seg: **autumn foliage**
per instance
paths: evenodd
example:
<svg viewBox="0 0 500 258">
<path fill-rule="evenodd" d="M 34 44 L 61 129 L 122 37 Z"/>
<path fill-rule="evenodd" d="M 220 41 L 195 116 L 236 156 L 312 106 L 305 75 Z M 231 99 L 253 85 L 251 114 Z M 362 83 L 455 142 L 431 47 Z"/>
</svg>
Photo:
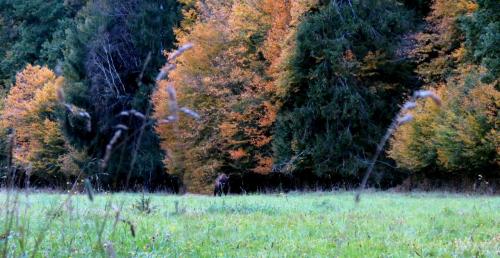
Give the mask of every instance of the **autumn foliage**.
<svg viewBox="0 0 500 258">
<path fill-rule="evenodd" d="M 227 173 L 233 193 L 271 189 L 321 189 L 356 187 L 375 154 L 381 154 L 368 185 L 393 188 L 411 175 L 470 178 L 485 175 L 498 178 L 500 149 L 498 115 L 499 105 L 499 2 L 494 0 L 370 0 L 214 0 L 32 1 L 0 1 L 0 95 L 0 184 L 8 171 L 15 171 L 41 186 L 65 187 L 77 178 L 86 179 L 99 190 L 166 190 L 176 192 L 210 193 L 217 175 Z M 414 118 L 397 129 L 385 150 L 377 150 L 380 139 L 411 94 L 419 89 L 432 90 L 443 101 L 440 107 L 426 100 L 418 103 L 408 114 Z M 174 47 L 186 45 L 194 46 L 174 60 L 168 56 Z M 159 70 L 169 63 L 169 73 Z M 15 163 L 7 162 L 12 155 Z"/>
<path fill-rule="evenodd" d="M 14 160 L 15 164 L 20 166 L 29 171 L 33 176 L 39 180 L 47 180 L 43 183 L 65 183 L 64 177 L 61 172 L 61 161 L 63 157 L 67 152 L 67 147 L 61 129 L 57 120 L 58 100 L 57 102 L 56 92 L 63 82 L 63 78 L 58 78 L 51 70 L 45 67 L 35 66 L 28 65 L 24 70 L 17 74 L 16 78 L 16 82 L 11 89 L 5 101 L 5 107 L 2 113 L 2 128 L 10 128 L 15 137 Z"/>
<path fill-rule="evenodd" d="M 481 16 L 499 6 L 491 1 L 436 1 L 427 20 L 433 26 L 431 30 L 418 34 L 418 45 L 415 54 L 420 60 L 429 59 L 419 65 L 417 71 L 426 83 L 426 87 L 435 89 L 443 100 L 443 107 L 438 108 L 429 103 L 420 104 L 414 113 L 415 122 L 404 126 L 395 134 L 389 153 L 390 157 L 396 160 L 399 166 L 410 170 L 415 173 L 431 174 L 434 172 L 458 174 L 465 177 L 476 178 L 480 175 L 498 176 L 500 152 L 500 141 L 498 129 L 498 112 L 500 105 L 500 94 L 498 90 L 498 78 L 493 79 L 494 69 L 487 69 L 485 64 L 495 66 L 491 61 L 496 55 L 492 50 L 487 37 L 480 41 L 477 29 L 498 27 L 492 20 Z M 483 44 L 471 46 L 469 42 L 483 42 Z"/>
</svg>

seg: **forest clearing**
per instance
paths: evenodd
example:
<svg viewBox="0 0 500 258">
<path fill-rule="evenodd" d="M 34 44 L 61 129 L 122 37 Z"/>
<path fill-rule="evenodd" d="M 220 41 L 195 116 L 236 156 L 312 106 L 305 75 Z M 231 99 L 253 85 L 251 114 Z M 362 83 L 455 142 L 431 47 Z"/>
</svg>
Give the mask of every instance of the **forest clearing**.
<svg viewBox="0 0 500 258">
<path fill-rule="evenodd" d="M 500 0 L 23 0 L 0 0 L 0 257 L 410 257 L 500 257 Z"/>
<path fill-rule="evenodd" d="M 500 253 L 500 197 L 477 196 L 443 193 L 366 193 L 359 204 L 354 203 L 354 192 L 319 192 L 260 195 L 228 196 L 217 198 L 195 195 L 176 196 L 159 194 L 147 195 L 145 199 L 150 199 L 149 206 L 141 204 L 142 194 L 102 194 L 94 196 L 94 201 L 90 201 L 86 195 L 75 195 L 60 209 L 67 195 L 40 193 L 29 194 L 19 193 L 19 212 L 13 222 L 13 234 L 0 240 L 0 253 L 8 239 L 7 257 L 22 257 L 29 253 L 36 257 L 278 257 L 498 257 Z M 33 253 L 35 243 L 39 236 L 43 237 L 37 253 Z M 0 203 L 4 204 L 6 196 L 4 191 L 0 196 Z M 0 233 L 5 225 L 1 223 Z"/>
</svg>

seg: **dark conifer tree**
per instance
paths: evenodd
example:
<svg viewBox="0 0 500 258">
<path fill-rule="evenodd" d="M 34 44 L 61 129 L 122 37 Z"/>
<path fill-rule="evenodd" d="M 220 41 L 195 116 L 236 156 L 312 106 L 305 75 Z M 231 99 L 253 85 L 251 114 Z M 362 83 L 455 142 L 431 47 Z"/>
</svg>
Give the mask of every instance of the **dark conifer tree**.
<svg viewBox="0 0 500 258">
<path fill-rule="evenodd" d="M 133 116 L 119 116 L 122 111 L 135 110 L 147 116 L 150 111 L 149 96 L 155 86 L 155 77 L 165 60 L 164 53 L 172 47 L 174 42 L 173 28 L 179 20 L 179 5 L 174 0 L 124 1 L 109 1 L 89 1 L 79 13 L 66 39 L 64 54 L 65 58 L 64 73 L 66 80 L 65 91 L 68 102 L 87 111 L 91 118 L 91 128 L 80 126 L 68 114 L 66 118 L 65 129 L 67 137 L 73 145 L 86 151 L 88 158 L 82 162 L 82 168 L 86 173 L 106 186 L 116 189 L 126 187 L 125 183 L 129 181 L 133 184 L 148 184 L 152 182 L 162 183 L 154 179 L 165 175 L 162 163 L 162 157 L 157 138 L 153 131 L 153 124 L 146 123 L 140 115 Z M 100 167 L 100 160 L 104 157 L 107 145 L 113 137 L 118 124 L 128 127 L 118 140 L 110 160 L 105 168 Z"/>
<path fill-rule="evenodd" d="M 379 1 L 327 1 L 314 12 L 309 15 L 300 26 L 296 40 L 296 51 L 287 66 L 288 71 L 284 86 L 287 93 L 283 98 L 284 105 L 279 113 L 274 139 L 275 160 L 279 167 L 297 172 L 304 171 L 312 171 L 317 175 L 350 178 L 355 179 L 366 165 L 366 161 L 372 156 L 377 143 L 395 112 L 402 96 L 411 86 L 411 62 L 403 56 L 398 56 L 397 49 L 402 37 L 412 26 L 412 14 L 395 0 Z"/>
</svg>

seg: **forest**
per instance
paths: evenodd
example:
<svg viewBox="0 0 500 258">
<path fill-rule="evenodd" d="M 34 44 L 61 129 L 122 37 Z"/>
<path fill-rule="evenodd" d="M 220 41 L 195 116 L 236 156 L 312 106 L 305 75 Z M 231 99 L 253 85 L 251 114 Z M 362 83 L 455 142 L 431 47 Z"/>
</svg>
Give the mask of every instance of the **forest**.
<svg viewBox="0 0 500 258">
<path fill-rule="evenodd" d="M 89 184 L 98 191 L 165 191 L 177 193 L 212 193 L 214 180 L 222 173 L 228 174 L 231 193 L 308 190 L 352 189 L 358 187 L 373 161 L 374 169 L 367 186 L 383 189 L 475 191 L 500 193 L 500 43 L 500 2 L 495 0 L 128 0 L 0 0 L 0 186 L 14 181 L 18 187 L 34 187 L 68 190 L 74 183 Z M 379 145 L 386 134 L 387 145 Z"/>
</svg>

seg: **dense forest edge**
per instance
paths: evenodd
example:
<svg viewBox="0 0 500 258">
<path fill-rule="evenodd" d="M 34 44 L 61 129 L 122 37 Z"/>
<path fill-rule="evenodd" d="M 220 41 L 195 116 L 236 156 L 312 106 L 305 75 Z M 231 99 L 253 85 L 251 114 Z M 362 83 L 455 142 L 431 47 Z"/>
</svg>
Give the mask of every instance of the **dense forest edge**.
<svg viewBox="0 0 500 258">
<path fill-rule="evenodd" d="M 74 183 L 89 184 L 99 191 L 165 191 L 177 193 L 212 193 L 214 180 L 222 173 L 228 174 L 230 193 L 302 190 L 352 189 L 359 186 L 381 139 L 401 109 L 408 109 L 405 120 L 393 133 L 377 162 L 367 185 L 381 189 L 466 191 L 495 194 L 500 193 L 500 85 L 500 2 L 495 0 L 233 0 L 226 1 L 208 0 L 31 0 L 0 0 L 0 186 L 13 182 L 19 187 L 69 189 Z M 407 102 L 419 90 L 430 92 L 436 97 Z"/>
</svg>

